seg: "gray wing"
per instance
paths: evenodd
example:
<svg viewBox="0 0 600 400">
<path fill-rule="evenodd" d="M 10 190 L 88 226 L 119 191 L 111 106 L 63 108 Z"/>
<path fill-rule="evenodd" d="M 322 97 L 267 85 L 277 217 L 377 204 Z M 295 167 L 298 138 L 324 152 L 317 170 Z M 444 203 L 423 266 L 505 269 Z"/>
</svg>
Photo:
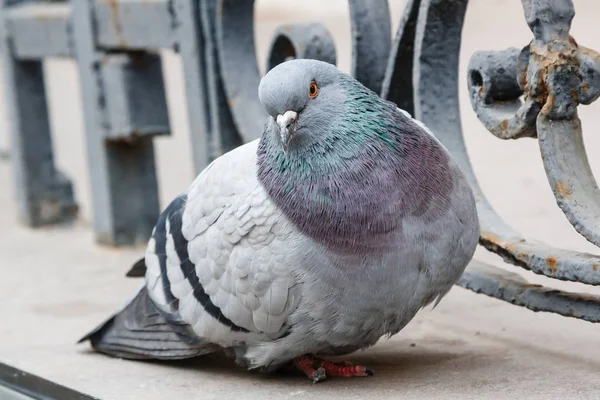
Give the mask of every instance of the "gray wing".
<svg viewBox="0 0 600 400">
<path fill-rule="evenodd" d="M 272 203 L 256 178 L 256 141 L 240 147 L 217 159 L 200 174 L 187 193 L 176 198 L 161 214 L 148 244 L 144 261 L 146 285 L 126 307 L 84 338 L 90 340 L 95 348 L 108 354 L 130 358 L 187 358 L 213 351 L 217 346 L 228 347 L 244 343 L 277 339 L 289 329 L 288 318 L 300 301 L 299 290 L 292 269 L 296 257 L 306 249 L 306 241 Z M 129 276 L 139 275 L 143 266 L 138 262 Z"/>
<path fill-rule="evenodd" d="M 287 320 L 300 301 L 291 267 L 306 241 L 273 204 L 256 178 L 256 141 L 235 149 L 216 160 L 200 174 L 187 193 L 175 200 L 165 211 L 164 225 L 157 224 L 146 254 L 146 278 L 149 295 L 163 311 L 175 315 L 190 326 L 197 336 L 224 347 L 234 346 L 241 343 L 275 339 L 283 335 L 288 328 Z"/>
</svg>

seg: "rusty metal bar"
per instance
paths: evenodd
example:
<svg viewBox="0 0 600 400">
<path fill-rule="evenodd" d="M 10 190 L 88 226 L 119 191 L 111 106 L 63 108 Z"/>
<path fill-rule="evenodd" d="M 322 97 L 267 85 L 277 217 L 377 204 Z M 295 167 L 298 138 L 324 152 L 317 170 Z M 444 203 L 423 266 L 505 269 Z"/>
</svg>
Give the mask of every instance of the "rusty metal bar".
<svg viewBox="0 0 600 400">
<path fill-rule="evenodd" d="M 524 2 L 525 16 L 535 38 L 522 50 L 512 49 L 502 52 L 479 52 L 472 57 L 469 69 L 471 101 L 479 117 L 490 131 L 502 139 L 514 139 L 527 136 L 538 137 L 543 161 L 550 184 L 558 204 L 576 230 L 594 244 L 600 245 L 600 192 L 589 165 L 583 142 L 580 120 L 577 115 L 577 104 L 588 104 L 600 97 L 600 54 L 579 45 L 568 33 L 575 13 L 572 2 L 567 0 Z M 490 95 L 490 88 L 511 86 L 511 90 L 502 97 Z M 505 109 L 506 119 L 499 114 Z"/>
<path fill-rule="evenodd" d="M 564 316 L 582 319 L 591 322 L 600 322 L 600 297 L 586 294 L 566 292 L 529 283 L 519 275 L 478 261 L 472 261 L 457 284 L 461 287 L 520 306 L 525 307 L 537 312 L 552 312 Z"/>
<path fill-rule="evenodd" d="M 517 75 L 517 61 L 521 53 L 521 49 L 511 48 L 503 51 L 479 51 L 472 56 L 468 66 L 468 80 L 471 103 L 478 117 L 489 131 L 501 139 L 515 139 L 523 137 L 536 137 L 535 120 L 541 108 L 540 103 L 531 97 L 522 102 L 520 98 L 522 92 Z"/>
<path fill-rule="evenodd" d="M 177 23 L 173 0 L 155 0 L 151 1 L 137 0 L 95 0 L 94 8 L 96 25 L 96 43 L 99 48 L 118 50 L 154 50 L 162 48 L 175 48 L 177 41 L 176 31 Z"/>
</svg>

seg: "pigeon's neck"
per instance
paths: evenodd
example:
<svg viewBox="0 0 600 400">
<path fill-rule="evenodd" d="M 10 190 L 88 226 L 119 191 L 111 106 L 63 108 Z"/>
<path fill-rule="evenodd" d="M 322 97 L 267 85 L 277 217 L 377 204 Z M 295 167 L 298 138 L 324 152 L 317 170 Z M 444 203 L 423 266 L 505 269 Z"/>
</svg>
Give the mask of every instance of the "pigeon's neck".
<svg viewBox="0 0 600 400">
<path fill-rule="evenodd" d="M 387 129 L 366 135 L 361 132 L 341 131 L 331 135 L 324 146 L 314 144 L 310 148 L 292 149 L 284 155 L 275 132 L 265 132 L 258 147 L 258 178 L 271 198 L 288 218 L 304 233 L 335 251 L 350 252 L 387 251 L 401 239 L 403 219 L 412 216 L 423 216 L 433 203 L 438 215 L 448 207 L 444 199 L 452 188 L 452 179 L 446 154 L 437 141 L 422 131 L 418 132 L 408 119 L 396 112 L 391 114 L 396 120 L 370 121 L 371 126 L 381 124 Z"/>
</svg>

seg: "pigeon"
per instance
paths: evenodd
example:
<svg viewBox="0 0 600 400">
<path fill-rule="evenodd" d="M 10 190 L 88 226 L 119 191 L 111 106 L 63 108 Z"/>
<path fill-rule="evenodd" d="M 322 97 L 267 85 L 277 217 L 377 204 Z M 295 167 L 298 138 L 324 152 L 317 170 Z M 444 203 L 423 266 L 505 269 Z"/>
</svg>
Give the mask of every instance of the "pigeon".
<svg viewBox="0 0 600 400">
<path fill-rule="evenodd" d="M 175 198 L 159 217 L 143 258 L 131 269 L 130 276 L 145 276 L 145 282 L 124 307 L 79 341 L 89 340 L 95 350 L 116 357 L 130 359 L 183 359 L 220 351 L 234 358 L 237 365 L 250 370 L 275 371 L 286 366 L 294 366 L 315 383 L 329 376 L 357 377 L 373 375 L 372 369 L 346 362 L 327 361 L 327 357 L 346 355 L 372 346 L 383 337 L 397 334 L 420 310 L 433 302 L 435 307 L 457 281 L 472 258 L 480 235 L 474 195 L 461 169 L 444 146 L 425 125 L 329 63 L 305 58 L 283 62 L 266 73 L 259 83 L 258 96 L 268 115 L 260 138 L 240 146 L 215 159 L 197 177 L 186 192 Z"/>
</svg>

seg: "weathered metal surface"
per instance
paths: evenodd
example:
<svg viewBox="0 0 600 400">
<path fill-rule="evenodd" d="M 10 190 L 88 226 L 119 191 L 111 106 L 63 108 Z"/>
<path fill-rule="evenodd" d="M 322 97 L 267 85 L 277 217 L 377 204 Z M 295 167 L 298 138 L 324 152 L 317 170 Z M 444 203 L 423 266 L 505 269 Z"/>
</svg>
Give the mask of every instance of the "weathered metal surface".
<svg viewBox="0 0 600 400">
<path fill-rule="evenodd" d="M 576 108 L 579 103 L 588 104 L 596 99 L 600 93 L 598 54 L 578 45 L 568 32 L 575 12 L 570 0 L 555 1 L 524 1 L 525 16 L 535 39 L 519 53 L 513 50 L 502 52 L 481 52 L 472 58 L 469 70 L 472 104 L 479 117 L 489 130 L 500 138 L 517 138 L 525 136 L 538 136 L 542 157 L 548 178 L 558 204 L 577 231 L 594 244 L 600 244 L 600 237 L 597 226 L 600 222 L 600 192 L 590 168 L 583 143 L 581 127 Z M 598 284 L 598 257 L 585 254 L 570 254 L 558 249 L 531 247 L 526 244 L 508 242 L 492 233 L 495 229 L 489 229 L 489 233 L 482 234 L 483 244 L 490 249 L 517 260 L 516 264 L 534 269 L 549 276 L 581 281 L 585 283 Z M 485 97 L 486 91 L 485 84 L 503 86 L 503 78 L 492 62 L 503 57 L 512 60 L 510 73 L 519 84 L 519 90 L 515 90 L 513 81 L 511 91 L 503 98 Z M 498 111 L 510 104 L 514 110 L 518 107 L 520 95 L 524 99 L 519 109 L 520 113 L 511 118 L 504 119 L 497 117 Z M 512 129 L 514 120 L 522 123 L 525 130 Z M 485 77 L 482 84 L 477 85 L 477 74 Z M 482 55 L 489 56 L 486 61 Z M 498 126 L 504 129 L 493 129 Z"/>
<path fill-rule="evenodd" d="M 254 8 L 254 0 L 242 2 L 235 0 L 216 0 L 216 30 L 218 61 L 220 65 L 220 72 L 229 109 L 233 117 L 237 131 L 244 141 L 250 141 L 257 138 L 262 134 L 264 122 L 268 116 L 258 100 L 257 93 L 260 78 L 255 51 L 253 24 Z"/>
<path fill-rule="evenodd" d="M 155 135 L 168 134 L 170 130 L 164 83 L 160 57 L 156 54 L 140 53 L 126 53 L 122 54 L 105 54 L 100 61 L 100 75 L 102 80 L 107 127 L 106 138 L 111 140 L 136 138 L 146 135 Z"/>
<path fill-rule="evenodd" d="M 517 61 L 522 50 L 515 48 L 511 48 L 504 51 L 478 51 L 471 58 L 468 68 L 468 81 L 471 103 L 478 117 L 489 131 L 501 139 L 515 139 L 523 137 L 537 137 L 535 125 L 537 115 L 541 108 L 541 104 L 534 98 L 528 98 L 522 102 L 520 98 L 522 92 L 517 75 Z"/>
<path fill-rule="evenodd" d="M 377 93 L 381 91 L 382 84 L 386 70 L 386 60 L 388 59 L 391 47 L 391 27 L 388 0 L 349 0 L 352 46 L 352 58 L 351 75 L 367 87 Z"/>
<path fill-rule="evenodd" d="M 579 46 L 569 34 L 569 30 L 574 13 L 573 2 L 565 0 L 559 4 L 549 1 L 525 7 L 527 20 L 535 38 L 528 47 L 530 56 L 528 65 L 526 93 L 539 94 L 544 105 L 538 116 L 537 125 L 540 148 L 547 176 L 558 204 L 577 231 L 591 242 L 600 246 L 600 192 L 589 165 L 583 142 L 581 124 L 577 114 L 577 104 L 588 104 L 597 99 L 600 94 L 600 55 L 592 50 Z"/>
<path fill-rule="evenodd" d="M 502 52 L 480 52 L 471 59 L 469 73 L 472 104 L 479 117 L 489 130 L 500 138 L 507 139 L 527 136 L 538 137 L 547 176 L 558 204 L 576 230 L 594 244 L 600 245 L 600 192 L 589 165 L 582 138 L 581 123 L 577 115 L 577 104 L 589 104 L 600 96 L 600 54 L 578 45 L 568 33 L 575 13 L 572 1 L 564 0 L 524 1 L 525 17 L 535 37 L 521 52 L 512 49 Z M 494 96 L 490 88 L 511 86 L 502 96 Z M 503 110 L 512 115 L 505 118 L 501 115 Z M 520 95 L 525 99 L 521 105 Z"/>
<path fill-rule="evenodd" d="M 176 47 L 180 39 L 177 32 L 179 21 L 176 9 L 182 0 L 94 0 L 95 41 L 99 47 L 108 50 L 150 50 Z M 15 54 L 20 58 L 40 59 L 44 57 L 59 56 L 72 57 L 70 22 L 71 7 L 68 1 L 49 1 L 26 2 L 12 7 L 7 12 L 7 22 L 15 48 Z"/>
<path fill-rule="evenodd" d="M 416 29 L 420 4 L 420 0 L 408 0 L 402 17 L 400 22 L 387 64 L 380 96 L 393 102 L 413 116 L 414 112 L 414 88 L 413 84 L 415 45 L 415 41 Z"/>
<path fill-rule="evenodd" d="M 309 24 L 287 24 L 278 27 L 273 36 L 268 53 L 267 70 L 271 69 L 277 65 L 290 59 L 303 58 L 315 59 L 327 62 L 336 65 L 336 51 L 333 39 L 325 26 L 319 23 L 311 23 Z"/>
<path fill-rule="evenodd" d="M 600 257 L 587 253 L 576 252 L 529 241 L 515 233 L 515 236 L 497 235 L 500 230 L 506 227 L 498 224 L 495 231 L 486 230 L 494 228 L 488 227 L 481 231 L 480 243 L 489 250 L 498 254 L 508 263 L 519 266 L 541 275 L 545 275 L 552 278 L 568 281 L 575 281 L 593 285 L 600 285 Z"/>
<path fill-rule="evenodd" d="M 176 42 L 176 36 L 175 32 L 176 24 L 173 0 L 94 0 L 94 10 L 96 23 L 96 43 L 101 48 L 127 50 L 150 50 L 164 48 L 172 48 Z"/>
<path fill-rule="evenodd" d="M 67 2 L 37 3 L 24 2 L 12 7 L 5 13 L 6 25 L 12 39 L 13 50 L 16 57 L 22 59 L 38 60 L 45 57 L 69 57 L 73 56 L 69 33 L 69 21 L 70 8 Z"/>
<path fill-rule="evenodd" d="M 148 137 L 139 137 L 134 130 L 129 135 L 119 134 L 119 140 L 111 140 L 111 124 L 115 117 L 107 109 L 107 104 L 115 100 L 114 93 L 108 94 L 106 76 L 102 73 L 103 63 L 110 62 L 105 53 L 96 46 L 94 38 L 93 15 L 93 3 L 89 0 L 76 0 L 71 3 L 73 34 L 81 85 L 86 136 L 86 143 L 93 202 L 93 220 L 97 241 L 104 244 L 119 245 L 145 242 L 149 237 L 159 213 L 158 191 L 154 160 L 153 144 Z M 150 86 L 158 83 L 134 80 L 127 83 L 126 90 L 132 91 L 132 85 L 138 86 L 133 91 L 147 91 L 139 88 L 140 84 Z M 138 72 L 127 63 L 129 81 Z M 118 68 L 125 68 L 122 62 Z"/>
<path fill-rule="evenodd" d="M 217 36 L 218 18 L 220 14 L 218 0 L 201 0 L 201 18 L 205 43 L 206 74 L 208 91 L 209 119 L 209 148 L 211 161 L 229 150 L 244 142 L 235 124 L 233 114 L 232 105 L 236 105 L 227 96 L 222 71 L 221 46 Z M 255 68 L 256 58 L 249 58 L 246 62 L 250 69 Z M 253 56 L 254 47 L 245 50 L 251 50 Z"/>
<path fill-rule="evenodd" d="M 4 75 L 4 95 L 6 107 L 7 125 L 11 135 L 11 158 L 20 220 L 25 224 L 32 227 L 71 220 L 74 216 L 77 210 L 73 194 L 72 184 L 62 173 L 55 168 L 43 72 L 43 64 L 39 61 L 19 60 L 12 47 L 10 34 L 7 30 L 6 13 L 0 12 L 0 46 L 2 50 L 2 68 Z M 0 1 L 0 11 L 5 7 L 5 1 Z M 12 5 L 21 6 L 13 0 Z"/>
<path fill-rule="evenodd" d="M 594 295 L 566 292 L 529 283 L 518 274 L 485 264 L 474 260 L 469 265 L 465 272 L 459 281 L 458 285 L 475 292 L 480 293 L 536 311 L 553 312 L 564 316 L 577 318 L 592 322 L 600 322 L 600 297 Z"/>
</svg>

